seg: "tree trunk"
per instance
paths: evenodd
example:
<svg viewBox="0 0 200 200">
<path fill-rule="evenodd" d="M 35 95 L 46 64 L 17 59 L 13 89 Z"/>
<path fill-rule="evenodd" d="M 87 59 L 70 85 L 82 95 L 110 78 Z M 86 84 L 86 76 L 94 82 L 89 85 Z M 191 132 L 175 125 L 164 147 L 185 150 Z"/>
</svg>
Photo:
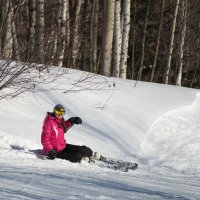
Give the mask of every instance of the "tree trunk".
<svg viewBox="0 0 200 200">
<path fill-rule="evenodd" d="M 180 51 L 179 60 L 179 64 L 178 75 L 176 80 L 176 84 L 177 86 L 181 86 L 182 84 L 182 76 L 183 66 L 183 62 L 184 50 L 183 52 L 185 42 L 186 26 L 187 10 L 187 0 L 182 0 L 181 3 L 181 7 L 180 5 L 181 11 L 181 29 L 180 38 L 179 53 Z"/>
<path fill-rule="evenodd" d="M 123 11 L 122 21 L 123 21 L 122 38 L 122 48 L 121 52 L 120 67 L 120 78 L 126 79 L 127 66 L 128 48 L 129 37 L 130 25 L 130 0 L 124 0 Z"/>
<path fill-rule="evenodd" d="M 110 76 L 111 72 L 111 66 L 112 50 L 113 34 L 114 16 L 114 11 L 115 1 L 113 0 L 104 0 L 104 11 L 103 22 L 104 22 L 103 26 L 102 47 L 101 66 L 101 74 L 106 76 Z"/>
<path fill-rule="evenodd" d="M 87 13 L 85 17 L 84 16 L 85 20 L 84 20 L 86 24 L 85 23 L 84 33 L 85 31 L 84 38 L 85 36 L 84 42 L 85 40 L 84 45 L 84 71 L 86 71 L 90 72 L 91 70 L 91 45 L 92 37 L 91 33 L 92 25 L 92 4 L 89 0 L 85 1 L 86 12 Z"/>
<path fill-rule="evenodd" d="M 133 26 L 132 39 L 132 54 L 131 65 L 132 71 L 131 75 L 131 79 L 134 79 L 135 67 L 135 44 L 136 28 L 136 23 L 137 7 L 137 0 L 135 0 L 134 3 L 134 14 L 132 26 Z"/>
<path fill-rule="evenodd" d="M 6 59 L 11 59 L 12 57 L 12 49 L 13 45 L 12 32 L 12 19 L 13 15 L 12 2 L 11 0 L 7 0 L 6 2 L 5 0 L 5 14 L 6 12 L 5 18 L 6 22 L 5 27 L 5 37 L 3 45 L 3 58 Z"/>
<path fill-rule="evenodd" d="M 13 39 L 12 45 L 13 43 L 12 50 L 12 59 L 18 61 L 20 60 L 19 50 L 17 37 L 15 23 L 13 19 L 11 23 L 12 27 L 12 41 Z"/>
<path fill-rule="evenodd" d="M 143 33 L 142 44 L 141 57 L 139 71 L 139 75 L 138 73 L 139 78 L 137 79 L 142 80 L 142 74 L 144 62 L 145 54 L 145 45 L 147 32 L 148 18 L 150 6 L 150 0 L 148 0 L 147 3 L 147 9 L 145 19 Z"/>
<path fill-rule="evenodd" d="M 44 0 L 38 0 L 37 3 L 36 23 L 36 27 L 35 32 L 36 32 L 35 37 L 35 46 L 34 50 L 35 54 L 35 62 L 43 64 L 44 62 Z"/>
<path fill-rule="evenodd" d="M 169 74 L 171 66 L 172 53 L 174 48 L 174 40 L 175 34 L 176 22 L 178 11 L 180 0 L 177 0 L 176 3 L 176 5 L 174 15 L 172 26 L 171 36 L 169 50 L 167 64 L 165 75 L 165 78 L 164 83 L 167 84 L 168 84 L 169 80 Z"/>
<path fill-rule="evenodd" d="M 28 51 L 27 55 L 28 53 L 27 58 L 29 62 L 30 60 L 30 62 L 34 60 L 33 56 L 34 54 L 35 38 L 35 33 L 36 17 L 36 0 L 28 0 L 29 14 L 29 26 L 28 41 L 28 45 L 27 49 L 28 47 L 27 53 Z"/>
<path fill-rule="evenodd" d="M 73 37 L 72 44 L 72 51 L 71 56 L 72 60 L 70 60 L 71 64 L 70 62 L 70 67 L 75 68 L 76 68 L 76 59 L 78 55 L 78 41 L 79 43 L 78 38 L 79 38 L 78 35 L 78 28 L 79 24 L 80 12 L 82 4 L 82 0 L 77 0 L 77 2 L 75 14 L 75 18 L 73 26 L 73 35 L 72 39 Z"/>
<path fill-rule="evenodd" d="M 93 12 L 92 17 L 91 21 L 92 19 L 91 35 L 91 40 L 92 44 L 91 49 L 91 66 L 92 72 L 96 73 L 98 72 L 97 63 L 97 45 L 98 29 L 98 18 L 99 4 L 99 0 L 94 0 L 93 5 Z"/>
<path fill-rule="evenodd" d="M 121 18 L 121 4 L 120 0 L 116 0 L 115 3 L 114 21 L 114 45 L 113 54 L 114 52 L 113 59 L 113 76 L 115 77 L 119 77 L 120 69 L 121 49 L 122 41 Z"/>
<path fill-rule="evenodd" d="M 3 48 L 2 50 L 3 40 L 2 42 L 3 36 L 2 38 L 3 32 L 5 30 L 3 30 L 5 18 L 5 12 L 6 14 L 5 7 L 5 3 L 4 5 L 3 1 L 1 5 L 3 6 L 0 6 L 0 16 L 1 20 L 0 29 L 0 59 L 3 59 Z"/>
<path fill-rule="evenodd" d="M 70 46 L 70 20 L 69 9 L 70 11 L 69 4 L 69 0 L 66 0 L 66 21 L 65 28 L 66 30 L 65 45 L 64 60 L 70 60 L 70 54 L 69 56 L 70 52 L 70 48 L 69 50 Z M 68 64 L 65 66 L 70 67 L 68 66 L 69 62 L 65 62 Z"/>
<path fill-rule="evenodd" d="M 54 64 L 61 67 L 63 66 L 64 53 L 65 47 L 65 39 L 66 34 L 65 29 L 66 20 L 67 14 L 66 16 L 67 6 L 67 1 L 65 0 L 59 0 L 57 20 L 58 21 L 57 38 L 56 49 L 55 53 Z"/>
<path fill-rule="evenodd" d="M 161 33 L 163 22 L 163 17 L 165 5 L 165 0 L 162 0 L 162 7 L 161 11 L 160 22 L 158 32 L 156 46 L 155 55 L 152 68 L 150 82 L 153 82 L 154 78 L 155 71 L 157 62 L 159 49 L 160 45 L 160 41 Z"/>
</svg>

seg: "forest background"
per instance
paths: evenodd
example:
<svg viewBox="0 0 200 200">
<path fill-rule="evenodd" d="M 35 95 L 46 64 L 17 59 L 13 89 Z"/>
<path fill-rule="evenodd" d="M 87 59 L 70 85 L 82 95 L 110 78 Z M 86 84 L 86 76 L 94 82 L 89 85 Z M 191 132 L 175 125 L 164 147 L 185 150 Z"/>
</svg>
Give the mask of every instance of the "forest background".
<svg viewBox="0 0 200 200">
<path fill-rule="evenodd" d="M 176 85 L 195 88 L 200 88 L 200 6 L 199 1 L 192 0 L 95 0 L 0 0 L 0 59 L 7 62 L 1 62 L 0 75 L 0 90 L 14 84 L 13 82 L 19 75 L 27 73 L 32 67 L 40 72 L 47 70 L 51 65 L 67 68 L 77 69 L 107 76 L 119 77 L 125 79 L 130 79 Z M 11 65 L 12 61 L 18 61 L 25 64 L 16 67 L 16 64 Z M 29 63 L 39 63 L 39 66 Z"/>
</svg>

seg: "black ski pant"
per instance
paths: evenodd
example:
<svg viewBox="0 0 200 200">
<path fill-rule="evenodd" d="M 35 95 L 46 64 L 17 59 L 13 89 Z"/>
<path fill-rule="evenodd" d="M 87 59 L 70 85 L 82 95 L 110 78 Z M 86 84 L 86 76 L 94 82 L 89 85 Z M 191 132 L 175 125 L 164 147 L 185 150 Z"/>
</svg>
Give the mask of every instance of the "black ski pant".
<svg viewBox="0 0 200 200">
<path fill-rule="evenodd" d="M 85 146 L 81 146 L 69 144 L 67 144 L 65 148 L 61 151 L 57 152 L 57 158 L 65 159 L 70 161 L 71 162 L 80 162 L 83 157 L 91 157 L 93 153 L 93 152 L 89 147 Z"/>
</svg>

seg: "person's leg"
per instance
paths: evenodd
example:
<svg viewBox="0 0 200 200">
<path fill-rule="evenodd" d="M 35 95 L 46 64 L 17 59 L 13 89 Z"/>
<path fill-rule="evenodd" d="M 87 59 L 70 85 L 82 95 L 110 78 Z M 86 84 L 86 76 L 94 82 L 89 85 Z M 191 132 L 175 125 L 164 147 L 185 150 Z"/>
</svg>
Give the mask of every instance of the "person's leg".
<svg viewBox="0 0 200 200">
<path fill-rule="evenodd" d="M 89 147 L 85 146 L 81 146 L 77 145 L 67 144 L 65 149 L 62 151 L 69 152 L 75 152 L 80 153 L 84 156 L 82 157 L 91 157 L 93 153 L 93 152 Z"/>
<path fill-rule="evenodd" d="M 91 157 L 93 154 L 93 152 L 89 147 L 85 146 L 81 146 L 80 149 L 81 153 L 82 151 L 83 157 Z"/>
<path fill-rule="evenodd" d="M 93 153 L 91 149 L 90 148 L 85 146 L 81 146 L 69 144 L 67 144 L 65 149 L 59 152 L 58 151 L 57 157 L 60 158 L 68 160 L 71 162 L 79 162 L 81 161 L 83 157 L 91 157 Z"/>
<path fill-rule="evenodd" d="M 69 152 L 61 151 L 62 152 L 58 152 L 58 156 L 56 157 L 63 159 L 69 160 L 71 162 L 80 162 L 82 160 L 83 156 L 81 153 L 75 152 L 71 151 L 73 152 Z"/>
</svg>

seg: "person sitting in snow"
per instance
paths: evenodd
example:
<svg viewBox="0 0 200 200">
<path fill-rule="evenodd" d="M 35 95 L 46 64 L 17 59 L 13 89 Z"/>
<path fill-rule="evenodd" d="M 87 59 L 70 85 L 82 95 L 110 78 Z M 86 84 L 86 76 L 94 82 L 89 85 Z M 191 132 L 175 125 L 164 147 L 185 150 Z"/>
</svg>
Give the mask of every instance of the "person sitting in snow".
<svg viewBox="0 0 200 200">
<path fill-rule="evenodd" d="M 65 111 L 64 107 L 60 104 L 59 104 L 54 107 L 54 108 L 52 113 L 48 112 L 47 113 L 46 117 L 44 120 L 41 137 L 41 142 L 43 146 L 43 150 L 45 155 L 46 155 L 51 159 L 59 158 L 68 160 L 72 162 L 80 162 L 82 159 L 87 158 L 93 158 L 98 159 L 98 157 L 97 153 L 92 151 L 89 147 L 85 146 L 81 146 L 69 144 L 67 144 L 64 135 L 70 127 L 71 128 L 74 124 L 78 125 L 83 123 L 80 117 L 72 117 L 65 121 L 63 117 L 65 113 Z"/>
</svg>

